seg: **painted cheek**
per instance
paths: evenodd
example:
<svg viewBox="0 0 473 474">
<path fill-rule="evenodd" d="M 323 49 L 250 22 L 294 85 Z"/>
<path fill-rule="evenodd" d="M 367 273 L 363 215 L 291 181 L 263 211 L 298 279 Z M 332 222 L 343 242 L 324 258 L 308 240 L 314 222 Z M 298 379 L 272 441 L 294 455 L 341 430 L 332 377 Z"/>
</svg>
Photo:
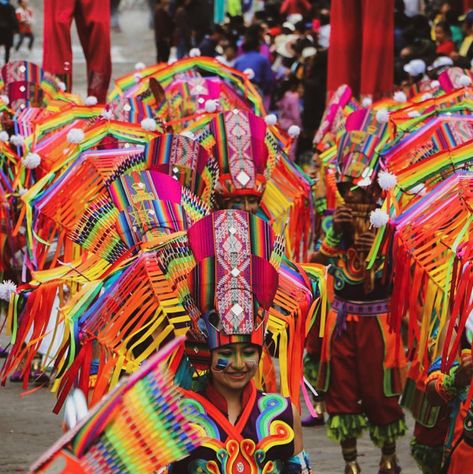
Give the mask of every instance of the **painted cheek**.
<svg viewBox="0 0 473 474">
<path fill-rule="evenodd" d="M 223 371 L 229 365 L 229 361 L 228 360 L 223 358 L 219 358 L 217 361 L 217 362 L 214 367 L 215 370 Z"/>
</svg>

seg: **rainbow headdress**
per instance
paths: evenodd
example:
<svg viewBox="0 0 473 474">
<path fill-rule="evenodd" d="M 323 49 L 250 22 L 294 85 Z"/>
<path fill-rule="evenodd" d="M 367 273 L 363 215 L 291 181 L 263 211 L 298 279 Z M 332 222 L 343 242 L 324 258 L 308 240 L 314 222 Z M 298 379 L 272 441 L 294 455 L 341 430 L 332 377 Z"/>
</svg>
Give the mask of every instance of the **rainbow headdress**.
<svg viewBox="0 0 473 474">
<path fill-rule="evenodd" d="M 218 163 L 219 177 L 214 193 L 225 199 L 241 195 L 253 195 L 261 198 L 260 206 L 269 222 L 274 226 L 276 233 L 280 234 L 285 228 L 288 255 L 296 259 L 303 260 L 306 256 L 310 236 L 313 213 L 310 190 L 311 182 L 304 174 L 288 157 L 284 150 L 284 144 L 275 127 L 267 125 L 263 119 L 245 110 L 235 110 L 204 116 L 197 120 L 187 129 Z"/>
<path fill-rule="evenodd" d="M 219 173 L 219 169 L 215 159 L 211 157 L 204 147 L 198 142 L 187 136 L 175 134 L 163 134 L 146 145 L 145 150 L 146 160 L 149 168 L 168 174 L 181 183 L 181 185 L 188 189 L 202 200 L 208 207 L 213 207 L 214 203 L 214 192 L 218 181 Z"/>
<path fill-rule="evenodd" d="M 153 356 L 143 368 L 132 376 L 122 379 L 119 386 L 105 398 L 81 420 L 78 425 L 61 437 L 31 468 L 30 473 L 42 473 L 53 472 L 67 474 L 93 474 L 108 473 L 125 474 L 130 473 L 150 474 L 158 472 L 169 464 L 184 458 L 202 443 L 201 435 L 188 421 L 188 417 L 178 408 L 182 396 L 173 382 L 173 375 L 169 367 L 182 340 L 177 339 Z"/>
<path fill-rule="evenodd" d="M 55 97 L 60 92 L 58 80 L 52 75 L 43 70 L 38 66 L 32 63 L 25 61 L 14 61 L 4 65 L 1 71 L 5 93 L 9 98 L 10 102 L 10 107 L 15 110 L 20 110 L 29 107 L 41 107 L 51 98 Z"/>
<path fill-rule="evenodd" d="M 198 57 L 196 58 L 188 58 L 177 61 L 172 64 L 162 64 L 146 68 L 138 72 L 131 73 L 116 80 L 114 89 L 109 96 L 109 101 L 114 102 L 118 97 L 136 98 L 140 104 L 150 105 L 156 110 L 160 110 L 162 114 L 166 110 L 161 102 L 156 104 L 154 94 L 150 94 L 150 79 L 155 79 L 166 92 L 167 102 L 173 98 L 167 93 L 168 88 L 176 81 L 187 80 L 194 78 L 213 77 L 228 84 L 233 91 L 229 94 L 230 102 L 237 100 L 258 115 L 266 115 L 262 99 L 255 87 L 245 74 L 232 68 L 227 67 L 215 59 L 207 57 Z"/>
<path fill-rule="evenodd" d="M 318 301 L 315 294 L 319 288 L 313 288 L 320 275 L 314 270 L 312 282 L 300 267 L 285 262 L 282 258 L 284 249 L 280 238 L 275 238 L 270 226 L 261 219 L 244 211 L 224 210 L 215 212 L 193 225 L 188 231 L 189 245 L 196 263 L 185 282 L 180 284 L 181 301 L 186 308 L 191 320 L 191 329 L 188 335 L 188 356 L 198 370 L 208 370 L 209 350 L 222 345 L 238 342 L 247 342 L 262 346 L 262 357 L 258 379 L 259 385 L 270 391 L 278 391 L 271 355 L 279 359 L 280 379 L 279 389 L 284 396 L 290 396 L 294 403 L 298 404 L 302 377 L 302 358 L 306 331 Z"/>
<path fill-rule="evenodd" d="M 59 254 L 54 255 L 51 270 L 35 274 L 36 281 L 26 288 L 22 296 L 16 295 L 10 308 L 9 327 L 13 335 L 14 345 L 4 369 L 4 377 L 13 370 L 26 354 L 29 362 L 38 350 L 45 333 L 51 313 L 51 308 L 57 289 L 66 283 L 82 287 L 64 310 L 67 332 L 62 348 L 55 357 L 60 379 L 67 370 L 67 375 L 61 385 L 61 394 L 67 394 L 78 368 L 88 367 L 83 359 L 90 352 L 92 341 L 96 340 L 99 348 L 103 348 L 105 371 L 115 370 L 112 384 L 117 381 L 122 366 L 131 372 L 177 328 L 182 327 L 188 320 L 175 292 L 159 264 L 160 255 L 175 251 L 182 264 L 190 254 L 186 249 L 185 231 L 190 224 L 204 216 L 208 211 L 205 205 L 170 176 L 153 170 L 139 169 L 139 165 L 146 166 L 143 155 L 130 153 L 126 154 L 112 166 L 103 159 L 105 154 L 92 155 L 76 167 L 75 176 L 81 175 L 84 181 L 83 198 L 80 210 L 72 206 L 74 197 L 66 175 L 39 201 L 35 203 L 44 228 L 47 222 L 57 222 L 50 228 L 55 232 L 58 226 L 64 243 L 72 242 L 89 252 L 80 258 L 54 269 Z M 153 336 L 155 340 L 139 358 L 134 352 L 135 342 Z M 97 392 L 102 394 L 109 388 L 110 372 L 109 377 Z M 24 347 L 30 328 L 35 338 Z M 86 192 L 89 183 L 95 185 L 95 195 Z M 88 373 L 82 377 L 84 390 L 88 389 Z M 25 302 L 24 308 L 17 314 L 18 304 Z M 32 286 L 42 279 L 44 285 Z"/>
<path fill-rule="evenodd" d="M 408 133 L 400 134 L 398 139 L 391 143 L 382 150 L 381 154 L 388 169 L 396 175 L 411 166 L 423 161 L 432 156 L 443 151 L 452 151 L 457 148 L 473 139 L 473 118 L 469 115 L 463 115 L 452 112 L 447 113 L 442 111 L 442 113 L 432 117 L 429 120 L 421 122 L 421 126 L 413 130 Z"/>
<path fill-rule="evenodd" d="M 251 194 L 261 196 L 276 160 L 276 153 L 266 142 L 269 131 L 264 119 L 244 110 L 234 109 L 232 111 L 224 112 L 206 117 L 192 125 L 189 129 L 195 136 L 196 140 L 203 145 L 218 162 L 220 174 L 216 192 L 225 197 L 243 194 Z"/>
<path fill-rule="evenodd" d="M 207 112 L 209 100 L 217 110 L 223 111 L 230 110 L 234 108 L 238 108 L 244 110 L 251 110 L 250 104 L 232 88 L 232 86 L 219 77 L 201 77 L 182 78 L 176 79 L 165 89 L 165 94 L 166 100 L 161 103 L 157 112 L 159 116 L 165 116 L 168 110 L 169 120 L 173 127 L 179 126 L 179 123 L 184 123 L 193 119 L 199 114 Z"/>
<path fill-rule="evenodd" d="M 188 232 L 189 245 L 197 263 L 188 278 L 189 292 L 195 304 L 189 311 L 193 322 L 192 333 L 198 340 L 204 338 L 210 349 L 232 343 L 244 341 L 263 346 L 265 331 L 269 315 L 268 311 L 273 301 L 278 285 L 278 261 L 281 257 L 281 249 L 269 225 L 257 217 L 242 211 L 226 210 L 213 213 L 192 226 Z"/>
<path fill-rule="evenodd" d="M 379 143 L 379 139 L 376 135 L 358 130 L 343 133 L 337 145 L 337 155 L 336 160 L 338 181 L 341 182 L 349 181 L 355 184 L 361 183 L 361 185 L 372 176 L 374 169 L 377 168 L 377 157 L 376 148 Z"/>
<path fill-rule="evenodd" d="M 440 349 L 436 334 L 442 334 L 447 327 L 449 318 L 460 321 L 464 325 L 472 303 L 469 299 L 473 282 L 467 258 L 473 237 L 473 174 L 466 172 L 459 172 L 440 183 L 421 199 L 410 204 L 395 221 L 396 227 L 393 252 L 395 265 L 393 301 L 397 302 L 392 311 L 392 324 L 399 332 L 401 320 L 409 314 L 409 348 L 414 351 L 419 362 L 420 372 L 425 373 L 431 360 L 435 359 Z M 445 347 L 449 350 L 450 346 L 446 343 Z"/>
</svg>

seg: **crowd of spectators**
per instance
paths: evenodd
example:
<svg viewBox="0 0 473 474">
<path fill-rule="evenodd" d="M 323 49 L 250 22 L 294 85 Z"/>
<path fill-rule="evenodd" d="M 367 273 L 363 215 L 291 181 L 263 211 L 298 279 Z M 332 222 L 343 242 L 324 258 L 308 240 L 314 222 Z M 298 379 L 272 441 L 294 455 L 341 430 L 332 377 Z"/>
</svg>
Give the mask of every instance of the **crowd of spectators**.
<svg viewBox="0 0 473 474">
<path fill-rule="evenodd" d="M 407 12 L 405 0 L 396 0 L 395 17 L 395 49 L 396 59 L 394 75 L 395 83 L 398 87 L 408 84 L 418 83 L 427 78 L 435 78 L 442 68 L 453 65 L 470 69 L 473 58 L 473 10 L 465 10 L 465 2 L 458 0 L 440 1 L 436 0 L 426 3 L 425 8 Z"/>
<path fill-rule="evenodd" d="M 156 62 L 167 62 L 173 58 L 179 59 L 196 53 L 216 58 L 224 64 L 248 73 L 263 95 L 267 111 L 276 112 L 284 129 L 297 124 L 301 129 L 298 147 L 299 153 L 310 149 L 313 135 L 319 124 L 325 107 L 327 76 L 327 54 L 330 43 L 330 0 L 233 0 L 226 3 L 228 11 L 222 22 L 214 23 L 217 0 L 147 0 L 150 12 L 150 26 L 155 30 Z M 440 69 L 451 64 L 470 69 L 473 58 L 473 12 L 465 8 L 469 0 L 395 0 L 394 16 L 395 20 L 394 42 L 395 51 L 394 83 L 396 88 L 409 87 L 428 78 L 435 78 Z M 118 16 L 121 0 L 111 0 L 112 30 L 120 31 Z M 0 30 L 0 39 L 8 54 L 14 32 L 18 30 L 18 24 L 12 12 L 12 31 L 7 39 Z M 0 0 L 0 8 L 12 8 L 9 0 Z M 3 18 L 7 30 L 8 22 L 4 13 Z M 230 15 L 229 11 L 235 11 L 242 14 Z M 29 48 L 34 37 L 30 34 Z M 19 9 L 23 4 L 27 1 L 19 1 Z M 19 46 L 23 37 L 29 35 L 20 35 Z"/>
<path fill-rule="evenodd" d="M 201 55 L 215 57 L 224 64 L 249 73 L 265 98 L 267 109 L 277 113 L 282 127 L 286 129 L 295 124 L 301 127 L 302 133 L 299 140 L 299 153 L 310 148 L 313 135 L 320 122 L 325 107 L 327 72 L 327 53 L 330 42 L 330 1 L 289 0 L 261 2 L 260 10 L 245 13 L 243 1 L 243 15 L 226 16 L 222 24 L 214 24 L 212 14 L 213 10 L 207 0 L 155 0 L 153 7 L 158 62 L 169 61 L 172 45 L 176 47 L 177 59 L 187 56 L 198 49 Z M 412 85 L 430 75 L 434 77 L 440 68 L 453 64 L 469 68 L 473 55 L 473 12 L 466 11 L 463 0 L 451 0 L 447 1 L 395 0 L 395 60 L 394 81 L 396 88 Z"/>
</svg>

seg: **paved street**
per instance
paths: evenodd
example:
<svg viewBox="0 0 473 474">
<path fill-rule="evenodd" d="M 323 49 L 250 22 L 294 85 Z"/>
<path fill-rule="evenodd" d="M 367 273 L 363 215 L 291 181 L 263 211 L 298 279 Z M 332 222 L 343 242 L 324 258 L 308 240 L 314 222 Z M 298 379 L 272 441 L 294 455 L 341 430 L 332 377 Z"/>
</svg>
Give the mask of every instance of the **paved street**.
<svg viewBox="0 0 473 474">
<path fill-rule="evenodd" d="M 61 435 L 60 425 L 62 418 L 53 415 L 51 411 L 54 403 L 54 396 L 44 388 L 26 397 L 20 397 L 22 390 L 18 384 L 8 384 L 6 388 L 0 387 L 0 473 L 26 472 L 29 465 Z M 148 27 L 147 10 L 139 6 L 145 2 L 128 0 L 126 4 L 127 8 L 120 14 L 122 33 L 112 33 L 113 79 L 133 70 L 135 63 L 139 61 L 149 64 L 154 63 L 155 54 L 152 31 Z M 327 440 L 323 428 L 305 429 L 305 445 L 310 454 L 316 473 L 337 474 L 343 472 L 343 465 L 338 446 Z M 31 1 L 36 13 L 36 42 L 32 52 L 22 51 L 14 54 L 14 59 L 22 58 L 41 63 L 42 51 L 41 27 L 42 23 L 42 0 Z M 74 28 L 74 91 L 86 95 L 85 62 Z M 379 459 L 379 451 L 372 446 L 366 435 L 359 444 L 360 462 L 364 473 L 376 473 Z M 399 455 L 404 474 L 411 474 L 419 472 L 409 454 L 409 446 L 410 436 L 406 436 L 400 444 Z"/>
</svg>

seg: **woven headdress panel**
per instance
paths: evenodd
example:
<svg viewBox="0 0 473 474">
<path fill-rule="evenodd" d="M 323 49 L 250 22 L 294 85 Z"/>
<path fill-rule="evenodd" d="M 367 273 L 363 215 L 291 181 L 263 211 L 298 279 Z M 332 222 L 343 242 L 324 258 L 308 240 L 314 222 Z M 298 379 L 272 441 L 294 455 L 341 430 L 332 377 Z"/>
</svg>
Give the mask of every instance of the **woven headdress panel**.
<svg viewBox="0 0 473 474">
<path fill-rule="evenodd" d="M 189 289 L 197 306 L 202 314 L 214 313 L 214 321 L 206 321 L 207 327 L 210 323 L 214 330 L 210 330 L 218 340 L 209 341 L 209 345 L 219 345 L 224 341 L 229 344 L 231 336 L 248 336 L 252 341 L 261 340 L 264 333 L 263 322 L 264 317 L 263 310 L 268 310 L 276 293 L 278 278 L 277 270 L 271 261 L 276 242 L 275 237 L 269 225 L 257 217 L 242 211 L 227 210 L 216 212 L 204 218 L 189 229 L 188 233 L 190 246 L 197 264 L 188 278 Z"/>
</svg>

